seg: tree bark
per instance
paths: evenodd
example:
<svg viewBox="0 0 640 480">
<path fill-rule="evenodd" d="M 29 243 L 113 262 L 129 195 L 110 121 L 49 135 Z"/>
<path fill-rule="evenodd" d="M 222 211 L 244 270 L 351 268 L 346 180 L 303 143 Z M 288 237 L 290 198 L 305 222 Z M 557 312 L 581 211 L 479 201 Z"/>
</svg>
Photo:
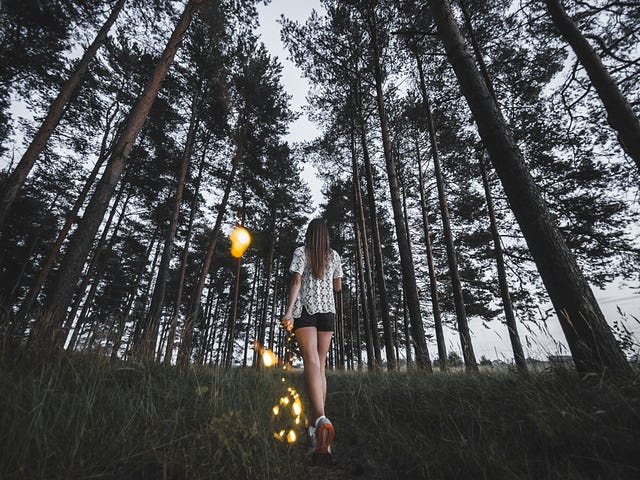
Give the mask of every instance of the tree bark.
<svg viewBox="0 0 640 480">
<path fill-rule="evenodd" d="M 194 11 L 201 0 L 189 0 L 179 22 L 171 36 L 150 80 L 129 115 L 122 133 L 115 145 L 107 166 L 86 209 L 76 232 L 62 261 L 56 281 L 46 298 L 45 309 L 55 329 L 60 323 L 60 318 L 64 316 L 83 266 L 116 185 L 120 178 L 130 151 L 148 114 L 185 33 L 191 21 Z"/>
<path fill-rule="evenodd" d="M 0 231 L 2 231 L 8 212 L 38 157 L 44 149 L 55 128 L 64 114 L 65 106 L 78 86 L 81 82 L 98 50 L 106 38 L 109 31 L 124 6 L 126 0 L 118 0 L 112 9 L 109 16 L 98 32 L 92 43 L 86 50 L 76 68 L 69 78 L 65 82 L 57 96 L 50 106 L 48 113 L 29 146 L 14 170 L 4 183 L 0 197 Z"/>
<path fill-rule="evenodd" d="M 118 205 L 123 188 L 121 189 L 115 202 L 110 216 L 102 236 L 97 247 L 81 286 L 77 293 L 77 297 L 72 310 L 66 320 L 62 331 L 56 340 L 59 344 L 60 349 L 64 346 L 80 303 L 84 296 L 85 291 L 89 281 L 93 279 L 92 285 L 84 303 L 70 342 L 68 350 L 73 350 L 80 330 L 86 319 L 95 294 L 99 285 L 100 279 L 104 269 L 104 262 L 103 255 L 111 250 L 116 240 L 121 225 L 126 215 L 126 209 L 132 193 L 128 194 L 124 201 L 121 212 L 108 242 L 105 240 Z"/>
<path fill-rule="evenodd" d="M 265 272 L 264 285 L 264 293 L 262 296 L 262 307 L 260 310 L 260 323 L 256 326 L 257 336 L 256 334 L 257 340 L 262 348 L 266 348 L 266 342 L 267 316 L 269 301 L 269 292 L 271 283 L 271 279 L 273 271 L 273 260 L 275 249 L 275 238 L 274 238 L 276 226 L 276 213 L 274 209 L 272 213 L 273 220 L 271 224 L 271 230 L 268 256 L 264 271 Z M 254 368 L 259 368 L 261 364 L 258 350 L 254 351 L 253 364 Z"/>
<path fill-rule="evenodd" d="M 46 224 L 46 218 L 51 215 L 57 204 L 60 196 L 58 193 L 42 216 L 40 224 L 37 231 L 30 240 L 21 264 L 19 271 L 15 277 L 15 280 L 12 287 L 6 294 L 5 303 L 7 306 L 14 305 L 20 287 L 23 283 L 26 270 L 28 265 L 33 261 L 32 256 L 41 240 Z M 14 324 L 21 324 L 21 318 L 17 315 L 14 320 Z"/>
<path fill-rule="evenodd" d="M 438 362 L 440 370 L 444 372 L 447 370 L 447 355 L 442 323 L 439 297 L 436 272 L 433 255 L 431 236 L 428 215 L 428 208 L 424 185 L 424 175 L 422 167 L 422 161 L 418 138 L 416 133 L 415 143 L 416 155 L 418 163 L 418 175 L 420 195 L 420 202 L 422 218 L 430 285 L 430 289 L 432 308 L 438 353 Z"/>
<path fill-rule="evenodd" d="M 628 375 L 630 368 L 612 333 L 588 284 L 555 224 L 500 111 L 490 94 L 464 42 L 447 0 L 430 0 L 431 10 L 448 57 L 475 119 L 480 135 L 500 178 L 505 192 L 558 316 L 572 354 L 577 370 L 581 374 L 613 372 Z"/>
<path fill-rule="evenodd" d="M 630 105 L 603 64 L 599 56 L 572 20 L 567 14 L 559 0 L 544 0 L 546 4 L 554 24 L 562 36 L 573 49 L 578 59 L 584 68 L 593 86 L 604 105 L 607 115 L 607 120 L 609 124 L 617 133 L 618 140 L 623 149 L 634 161 L 638 169 L 640 169 L 640 121 L 633 111 Z"/>
<path fill-rule="evenodd" d="M 412 253 L 408 243 L 407 233 L 404 224 L 395 162 L 392 156 L 389 129 L 385 109 L 382 82 L 382 70 L 379 62 L 380 55 L 377 37 L 377 21 L 375 17 L 375 12 L 371 11 L 371 45 L 373 53 L 372 58 L 373 62 L 377 104 L 381 127 L 383 149 L 386 162 L 387 173 L 395 224 L 396 233 L 401 260 L 401 266 L 404 290 L 406 294 L 415 347 L 416 363 L 419 368 L 431 371 L 431 365 L 421 315 Z"/>
<path fill-rule="evenodd" d="M 391 346 L 391 342 L 389 336 L 385 333 L 389 330 L 390 320 L 389 313 L 390 309 L 389 305 L 380 236 L 373 180 L 373 173 L 368 148 L 366 130 L 366 125 L 362 111 L 360 92 L 358 88 L 358 113 L 360 124 L 360 139 L 366 175 L 367 191 L 368 203 L 373 244 L 374 258 L 376 281 L 376 292 L 380 300 L 380 307 L 385 338 L 385 350 L 388 357 Z M 397 362 L 394 357 L 393 364 L 392 368 L 396 368 Z M 375 310 L 370 314 L 375 318 Z M 363 230 L 364 228 L 364 219 L 362 219 Z"/>
<path fill-rule="evenodd" d="M 136 273 L 132 291 L 129 292 L 125 308 L 120 317 L 118 325 L 113 337 L 113 345 L 110 359 L 115 360 L 122 344 L 122 337 L 123 337 L 126 324 L 130 317 L 133 304 L 137 295 L 138 286 L 149 261 L 149 257 L 154 247 L 156 240 L 155 235 L 151 240 L 145 252 L 145 254 Z"/>
<path fill-rule="evenodd" d="M 247 367 L 250 332 L 251 330 L 251 320 L 255 316 L 251 313 L 255 310 L 257 312 L 256 288 L 259 282 L 259 276 L 261 269 L 259 269 L 259 258 L 257 255 L 253 270 L 254 274 L 253 275 L 250 299 L 249 312 L 245 338 L 243 358 L 243 367 Z M 254 328 L 254 333 L 257 333 L 257 324 Z"/>
<path fill-rule="evenodd" d="M 526 361 L 517 328 L 517 324 L 511 300 L 501 240 L 497 225 L 494 205 L 485 164 L 482 155 L 479 160 L 490 222 L 490 230 L 492 235 L 498 276 L 499 285 L 506 321 L 515 361 L 518 370 L 524 373 L 528 372 Z"/>
<path fill-rule="evenodd" d="M 154 277 L 153 273 L 156 269 L 161 252 L 163 243 L 159 240 L 154 252 L 153 259 L 150 265 L 149 272 L 148 271 L 149 277 L 144 293 L 138 303 L 143 307 L 137 316 L 137 322 L 134 318 L 133 330 L 129 338 L 128 344 L 125 352 L 127 359 L 131 358 L 135 352 L 133 347 L 139 342 L 139 337 L 141 334 L 141 319 L 145 317 L 147 313 L 147 307 L 152 289 Z M 159 229 L 154 236 L 158 235 Z"/>
<path fill-rule="evenodd" d="M 369 370 L 375 369 L 375 358 L 371 328 L 370 316 L 368 304 L 367 293 L 364 276 L 364 269 L 362 263 L 362 250 L 361 227 L 356 215 L 354 215 L 354 227 L 356 248 L 357 268 L 357 277 L 359 281 L 360 289 L 360 298 L 362 306 L 364 331 L 365 335 L 365 345 L 367 353 L 367 366 Z M 358 329 L 358 337 L 359 365 L 362 365 L 360 337 Z"/>
<path fill-rule="evenodd" d="M 178 362 L 183 365 L 188 364 L 188 359 L 191 349 L 191 344 L 193 329 L 199 313 L 202 293 L 207 275 L 208 275 L 220 230 L 225 213 L 231 189 L 232 188 L 238 166 L 243 154 L 242 141 L 237 138 L 236 147 L 236 152 L 232 161 L 232 166 L 217 215 L 215 225 L 210 237 L 208 248 L 203 263 L 198 282 L 193 293 L 191 306 L 187 315 L 178 354 Z"/>
<path fill-rule="evenodd" d="M 362 251 L 364 267 L 364 277 L 366 289 L 366 297 L 368 300 L 368 309 L 370 324 L 370 331 L 376 368 L 382 368 L 382 360 L 379 341 L 375 299 L 375 291 L 373 281 L 371 264 L 368 246 L 369 244 L 367 236 L 366 229 L 360 184 L 359 172 L 356 157 L 354 134 L 352 130 L 351 137 L 352 167 L 352 173 L 354 189 L 354 216 L 359 225 L 359 236 L 362 242 Z M 383 320 L 383 328 L 385 332 L 385 350 L 387 357 L 387 367 L 390 371 L 396 368 L 396 358 L 394 352 L 392 343 L 387 342 L 387 330 L 390 330 L 390 325 L 384 326 L 385 322 Z"/>
<path fill-rule="evenodd" d="M 517 325 L 511 301 L 501 240 L 497 226 L 494 204 L 485 164 L 481 154 L 479 161 L 481 173 L 490 222 L 490 230 L 492 234 L 499 284 L 506 322 L 517 368 L 523 373 L 527 373 L 527 365 L 517 329 Z M 464 0 L 458 0 L 461 7 L 472 46 L 479 68 L 489 92 L 498 107 L 499 105 L 493 84 L 487 69 L 481 49 L 476 37 L 469 13 Z"/>
<path fill-rule="evenodd" d="M 241 256 L 236 259 L 234 284 L 232 310 L 229 318 L 228 335 L 228 340 L 226 344 L 226 352 L 224 360 L 225 366 L 230 367 L 232 363 L 235 341 L 236 322 L 237 318 L 239 297 L 240 279 L 241 272 L 242 256 Z M 245 220 L 246 198 L 246 183 L 244 179 L 244 168 L 243 171 L 243 175 L 242 190 L 241 194 L 242 198 L 240 226 L 244 226 Z M 276 242 L 273 238 L 272 242 Z"/>
<path fill-rule="evenodd" d="M 420 80 L 420 87 L 424 103 L 434 166 L 434 171 L 438 192 L 438 196 L 449 268 L 449 273 L 452 285 L 458 330 L 460 337 L 465 366 L 468 371 L 477 371 L 478 368 L 472 344 L 466 315 L 461 282 L 458 269 L 457 258 L 452 234 L 443 175 L 439 155 L 434 125 L 420 56 L 416 54 L 417 63 Z"/>
<path fill-rule="evenodd" d="M 201 182 L 207 149 L 205 144 L 203 149 L 198 171 L 198 175 L 196 181 L 194 196 L 191 204 L 187 230 L 184 248 L 181 257 L 178 282 L 178 290 L 176 296 L 172 317 L 170 331 L 169 330 L 165 353 L 164 364 L 170 365 L 173 355 L 173 349 L 182 298 L 186 273 L 187 263 L 193 230 L 193 224 L 197 208 Z"/>
<path fill-rule="evenodd" d="M 117 112 L 117 108 L 112 115 L 107 115 L 107 124 L 102 139 L 100 152 L 97 160 L 71 210 L 67 213 L 64 225 L 59 233 L 55 243 L 52 247 L 45 262 L 41 268 L 36 279 L 23 303 L 18 311 L 17 318 L 21 319 L 30 314 L 33 304 L 41 290 L 54 265 L 60 250 L 75 220 L 77 215 L 83 204 L 107 156 L 107 148 L 108 136 L 111 130 L 111 124 Z"/>
<path fill-rule="evenodd" d="M 179 219 L 183 193 L 199 123 L 198 115 L 199 85 L 193 97 L 189 127 L 177 182 L 172 215 L 166 233 L 164 245 L 149 312 L 142 329 L 141 344 L 136 346 L 141 359 L 151 360 L 156 348 L 157 335 L 161 316 L 164 308 L 166 288 L 173 249 Z"/>
</svg>

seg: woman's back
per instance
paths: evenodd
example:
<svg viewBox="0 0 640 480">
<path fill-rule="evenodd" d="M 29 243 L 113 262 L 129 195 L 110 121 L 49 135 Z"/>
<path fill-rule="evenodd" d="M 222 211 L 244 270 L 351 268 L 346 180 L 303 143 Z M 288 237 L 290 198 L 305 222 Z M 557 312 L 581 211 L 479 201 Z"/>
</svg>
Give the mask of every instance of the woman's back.
<svg viewBox="0 0 640 480">
<path fill-rule="evenodd" d="M 300 246 L 294 252 L 293 259 L 291 264 L 290 271 L 299 273 L 302 277 L 302 281 L 299 294 L 294 307 L 293 315 L 296 317 L 300 315 L 303 305 L 309 314 L 330 312 L 335 313 L 335 306 L 333 292 L 333 279 L 342 277 L 341 259 L 338 253 L 334 250 L 330 248 L 330 253 L 325 260 L 324 265 L 324 269 L 320 278 L 313 275 L 311 263 L 305 246 Z"/>
</svg>

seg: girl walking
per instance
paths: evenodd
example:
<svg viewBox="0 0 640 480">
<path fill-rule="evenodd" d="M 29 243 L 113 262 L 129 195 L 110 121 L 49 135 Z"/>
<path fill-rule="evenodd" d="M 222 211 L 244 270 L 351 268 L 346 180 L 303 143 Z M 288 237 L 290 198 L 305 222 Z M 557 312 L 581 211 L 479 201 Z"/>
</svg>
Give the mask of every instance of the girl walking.
<svg viewBox="0 0 640 480">
<path fill-rule="evenodd" d="M 305 238 L 305 245 L 297 248 L 294 253 L 290 269 L 293 275 L 289 296 L 288 307 L 283 320 L 288 329 L 293 329 L 302 352 L 304 368 L 304 377 L 312 412 L 308 433 L 317 453 L 330 455 L 334 434 L 334 427 L 325 414 L 326 386 L 325 364 L 334 328 L 335 308 L 333 291 L 338 292 L 342 289 L 341 279 L 342 273 L 341 261 L 338 253 L 331 249 L 329 234 L 325 221 L 321 219 L 313 219 L 308 226 Z"/>
</svg>

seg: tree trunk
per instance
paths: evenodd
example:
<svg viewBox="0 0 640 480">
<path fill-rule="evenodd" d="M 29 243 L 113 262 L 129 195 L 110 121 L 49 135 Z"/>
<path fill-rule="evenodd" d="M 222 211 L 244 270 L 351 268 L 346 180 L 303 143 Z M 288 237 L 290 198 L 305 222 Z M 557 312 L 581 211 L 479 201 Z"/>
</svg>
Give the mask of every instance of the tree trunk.
<svg viewBox="0 0 640 480">
<path fill-rule="evenodd" d="M 406 294 L 415 346 L 416 363 L 419 368 L 431 371 L 431 365 L 421 315 L 412 253 L 408 243 L 407 233 L 404 224 L 395 162 L 392 156 L 389 129 L 385 109 L 382 82 L 382 70 L 379 62 L 380 56 L 377 38 L 377 22 L 374 11 L 371 16 L 372 23 L 371 28 L 371 44 L 373 52 L 373 61 L 377 103 L 380 120 L 383 147 L 389 184 L 390 194 L 393 210 L 397 240 L 401 259 L 401 267 L 404 290 Z"/>
<path fill-rule="evenodd" d="M 188 355 L 193 356 L 193 364 L 201 365 L 205 363 L 207 347 L 212 341 L 212 333 L 215 329 L 215 327 L 212 323 L 211 312 L 214 296 L 214 288 L 213 290 L 214 279 L 209 276 L 209 284 L 205 287 L 206 293 L 204 307 L 199 315 L 199 324 L 194 326 L 194 335 L 197 330 L 199 337 L 199 346 L 197 340 L 195 345 L 190 350 Z"/>
<path fill-rule="evenodd" d="M 192 108 L 189 127 L 177 182 L 172 215 L 167 230 L 160 264 L 149 313 L 142 328 L 141 344 L 136 346 L 141 359 L 151 360 L 156 348 L 156 344 L 159 325 L 165 302 L 165 295 L 173 249 L 179 219 L 183 193 L 199 122 L 198 115 L 199 85 L 192 100 Z"/>
<path fill-rule="evenodd" d="M 359 296 L 359 282 L 357 281 L 358 275 L 361 277 L 361 269 L 359 254 L 359 238 L 355 238 L 356 246 L 356 252 L 357 259 L 356 263 L 357 267 L 360 267 L 355 273 L 356 278 L 354 282 L 356 290 L 355 302 L 356 306 L 357 314 L 355 318 L 355 325 L 353 326 L 355 331 L 355 342 L 357 346 L 356 354 L 357 356 L 358 370 L 361 370 L 363 365 L 362 356 L 362 345 L 360 325 L 359 304 L 361 293 Z M 363 311 L 363 319 L 366 324 L 366 318 Z M 366 300 L 362 300 L 362 305 L 366 304 Z M 360 292 L 362 292 L 363 288 L 360 288 Z"/>
<path fill-rule="evenodd" d="M 368 300 L 368 309 L 370 324 L 370 331 L 376 368 L 382 368 L 382 360 L 379 342 L 375 298 L 375 293 L 372 275 L 372 271 L 368 245 L 369 245 L 366 230 L 360 185 L 359 172 L 356 157 L 354 133 L 352 129 L 351 138 L 352 166 L 352 173 L 354 189 L 354 216 L 359 225 L 359 235 L 362 241 L 362 252 L 364 260 L 364 270 L 366 290 L 366 297 Z M 385 338 L 385 350 L 387 357 L 387 367 L 390 371 L 396 368 L 396 361 L 392 343 L 387 342 L 388 337 L 390 337 L 390 326 L 388 323 L 384 326 Z"/>
<path fill-rule="evenodd" d="M 45 310 L 50 317 L 54 328 L 60 324 L 60 318 L 64 316 L 83 266 L 116 185 L 120 178 L 130 151 L 158 93 L 159 89 L 192 18 L 195 9 L 201 0 L 190 0 L 186 6 L 178 24 L 171 36 L 150 80 L 129 115 L 122 133 L 114 147 L 107 166 L 86 209 L 76 232 L 62 261 L 57 278 L 48 295 L 45 304 Z"/>
<path fill-rule="evenodd" d="M 366 126 L 362 110 L 360 94 L 358 89 L 358 113 L 360 124 L 360 138 L 362 151 L 366 174 L 368 203 L 373 244 L 376 281 L 375 280 L 376 292 L 380 300 L 380 307 L 383 326 L 383 330 L 385 337 L 385 349 L 388 359 L 388 369 L 394 369 L 397 363 L 394 357 L 391 365 L 389 362 L 389 351 L 392 350 L 391 346 L 392 342 L 387 332 L 390 331 L 389 305 L 383 259 L 378 220 L 373 180 L 373 170 L 371 164 L 367 143 Z M 361 221 L 363 226 L 363 233 L 365 228 L 364 217 Z M 371 314 L 373 319 L 375 316 L 375 309 Z"/>
<path fill-rule="evenodd" d="M 235 266 L 235 275 L 233 293 L 233 298 L 232 309 L 229 320 L 228 333 L 228 340 L 226 344 L 226 353 L 224 361 L 225 366 L 231 367 L 234 352 L 235 338 L 236 324 L 238 309 L 239 293 L 242 257 L 238 257 Z M 242 191 L 242 201 L 240 225 L 243 226 L 245 221 L 246 195 L 246 185 L 243 174 Z"/>
<path fill-rule="evenodd" d="M 235 180 L 236 171 L 243 154 L 242 141 L 238 139 L 236 145 L 236 152 L 232 161 L 232 168 L 229 175 L 221 203 L 218 210 L 215 225 L 210 237 L 208 248 L 203 263 L 198 282 L 192 296 L 192 302 L 185 321 L 185 327 L 183 332 L 178 354 L 178 362 L 184 365 L 188 362 L 188 357 L 191 350 L 191 342 L 194 326 L 198 316 L 200 307 L 202 293 L 207 275 L 208 275 L 216 245 L 218 236 L 221 228 L 222 221 L 226 212 L 226 208 L 231 189 Z"/>
<path fill-rule="evenodd" d="M 213 305 L 214 293 L 213 285 L 215 281 L 211 278 L 209 282 L 205 304 L 204 314 L 202 316 L 202 340 L 199 351 L 196 357 L 196 363 L 199 364 L 204 365 L 207 353 L 213 347 L 214 335 L 216 326 L 215 317 L 211 315 Z M 216 309 L 217 307 L 217 301 L 216 303 Z"/>
<path fill-rule="evenodd" d="M 250 302 L 248 320 L 245 339 L 243 361 L 243 367 L 247 367 L 250 332 L 251 330 L 251 319 L 255 317 L 252 313 L 255 306 L 255 311 L 257 314 L 257 306 L 258 302 L 256 298 L 256 288 L 259 282 L 259 276 L 261 269 L 259 269 L 259 257 L 257 256 L 254 264 L 252 286 L 250 298 Z M 257 333 L 257 323 L 254 329 L 254 333 Z"/>
<path fill-rule="evenodd" d="M 107 19 L 98 32 L 91 45 L 87 48 L 75 70 L 66 81 L 55 99 L 50 106 L 46 117 L 15 169 L 4 183 L 0 197 L 0 231 L 2 231 L 8 212 L 38 157 L 45 147 L 49 139 L 64 113 L 65 107 L 76 88 L 80 84 L 99 48 L 107 37 L 108 32 L 125 4 L 126 0 L 118 0 Z"/>
<path fill-rule="evenodd" d="M 106 242 L 106 236 L 112 221 L 123 189 L 121 189 L 115 203 L 104 231 L 83 281 L 82 285 L 77 294 L 77 298 L 73 308 L 65 323 L 62 331 L 56 341 L 59 342 L 59 348 L 63 347 L 66 340 L 77 311 L 79 304 L 83 297 L 87 285 L 92 277 L 94 281 L 86 298 L 79 318 L 74 329 L 74 333 L 69 346 L 68 350 L 73 350 L 80 329 L 84 323 L 88 314 L 88 310 L 92 303 L 100 281 L 105 266 L 103 256 L 107 252 L 111 251 L 117 237 L 121 224 L 125 217 L 127 205 L 131 197 L 131 193 L 128 194 L 123 204 L 121 212 L 108 242 Z"/>
<path fill-rule="evenodd" d="M 134 317 L 134 326 L 132 334 L 130 336 L 126 351 L 128 360 L 135 352 L 133 347 L 140 341 L 142 319 L 147 315 L 147 308 L 152 289 L 154 277 L 154 273 L 156 269 L 163 244 L 162 242 L 158 241 L 150 267 L 149 272 L 149 279 L 146 285 L 146 289 L 139 302 L 143 307 L 141 311 L 135 316 L 137 320 Z M 156 235 L 160 232 L 157 229 Z"/>
<path fill-rule="evenodd" d="M 443 176 L 440 162 L 434 125 L 420 56 L 416 54 L 417 63 L 420 79 L 420 87 L 424 104 L 432 152 L 440 208 L 449 269 L 449 273 L 452 285 L 458 330 L 466 369 L 470 371 L 477 371 L 478 368 L 471 340 L 465 309 L 461 283 L 458 268 L 455 248 L 451 228 Z"/>
<path fill-rule="evenodd" d="M 498 231 L 492 194 L 484 161 L 481 154 L 479 161 L 481 173 L 490 222 L 490 230 L 492 234 L 500 290 L 508 329 L 516 366 L 523 373 L 527 373 L 527 366 L 517 329 L 517 325 L 511 301 L 500 235 Z M 462 10 L 466 26 L 477 62 L 486 85 L 494 101 L 499 105 L 492 81 L 487 69 L 481 49 L 476 37 L 465 0 L 458 0 Z"/>
<path fill-rule="evenodd" d="M 337 317 L 338 323 L 338 337 L 337 346 L 339 355 L 340 369 L 345 369 L 345 338 L 344 331 L 345 333 L 344 324 L 344 307 L 343 292 L 341 291 L 336 294 L 337 299 L 336 300 L 338 313 Z"/>
<path fill-rule="evenodd" d="M 275 238 L 276 222 L 277 222 L 275 209 L 272 213 L 273 220 L 271 225 L 271 229 L 269 249 L 269 254 L 265 270 L 265 282 L 262 308 L 260 311 L 260 320 L 259 327 L 257 327 L 257 340 L 261 347 L 265 348 L 265 343 L 267 323 L 267 316 L 269 300 L 269 293 L 271 281 L 273 265 L 273 260 L 275 249 Z M 259 350 L 254 351 L 253 364 L 255 368 L 260 368 Z"/>
<path fill-rule="evenodd" d="M 527 365 L 517 328 L 517 325 L 511 301 L 503 252 L 500 235 L 498 230 L 493 201 L 484 159 L 481 156 L 479 160 L 490 222 L 490 229 L 493 240 L 499 284 L 506 322 L 517 368 L 523 373 L 527 373 Z"/>
<path fill-rule="evenodd" d="M 140 262 L 140 266 L 136 273 L 133 289 L 128 295 L 128 299 L 126 303 L 126 307 L 121 315 L 116 332 L 114 333 L 111 357 L 112 360 L 117 359 L 117 354 L 122 344 L 122 338 L 124 334 L 126 323 L 130 318 L 132 307 L 136 297 L 140 281 L 149 261 L 149 256 L 150 256 L 156 241 L 155 235 L 151 240 L 145 252 L 144 260 Z"/>
<path fill-rule="evenodd" d="M 473 26 L 471 21 L 471 17 L 467 8 L 466 0 L 457 0 L 461 8 L 467 31 L 468 32 L 474 54 L 482 75 L 485 80 L 488 91 L 497 103 L 497 98 L 493 84 L 490 79 L 490 76 L 479 44 L 477 40 Z"/>
<path fill-rule="evenodd" d="M 280 273 L 282 266 L 280 262 L 276 261 L 274 288 L 273 295 L 272 294 L 271 313 L 270 317 L 271 319 L 271 323 L 269 341 L 269 346 L 274 351 L 276 342 L 274 333 L 276 324 L 280 324 L 276 320 L 276 316 L 275 314 L 277 306 L 278 300 L 278 296 Z"/>
<path fill-rule="evenodd" d="M 367 289 L 365 285 L 364 274 L 364 269 L 362 263 L 362 250 L 361 227 L 356 215 L 354 215 L 354 227 L 356 248 L 357 266 L 357 278 L 359 279 L 361 304 L 362 304 L 364 330 L 365 336 L 365 344 L 367 352 L 367 367 L 370 370 L 375 368 L 375 356 L 374 352 L 370 318 L 367 295 Z M 360 337 L 358 329 L 358 339 L 359 365 L 362 365 Z"/>
<path fill-rule="evenodd" d="M 599 56 L 575 24 L 567 14 L 559 0 L 544 0 L 555 25 L 562 36 L 572 48 L 588 75 L 607 112 L 607 120 L 609 124 L 617 133 L 618 140 L 625 152 L 632 158 L 640 170 L 640 121 L 633 111 L 630 105 L 603 64 Z"/>
<path fill-rule="evenodd" d="M 420 195 L 420 201 L 424 234 L 429 277 L 432 308 L 438 353 L 438 362 L 440 370 L 444 372 L 447 370 L 447 355 L 442 323 L 440 307 L 436 273 L 433 255 L 427 204 L 424 183 L 424 175 L 422 167 L 422 161 L 418 138 L 416 133 L 415 143 L 416 155 L 418 163 L 418 175 Z"/>
<path fill-rule="evenodd" d="M 622 374 L 629 374 L 630 368 L 612 333 L 588 284 L 555 224 L 502 115 L 490 94 L 466 47 L 447 0 L 430 0 L 431 9 L 448 57 L 476 121 L 480 135 L 500 178 L 505 192 L 558 316 L 579 373 L 585 375 L 592 372 L 604 373 L 608 370 Z"/>
<path fill-rule="evenodd" d="M 182 303 L 182 298 L 186 273 L 187 263 L 193 230 L 193 224 L 198 204 L 200 187 L 207 149 L 207 142 L 203 148 L 196 181 L 194 196 L 190 206 L 190 211 L 186 236 L 185 243 L 181 257 L 178 282 L 178 290 L 176 296 L 172 317 L 170 330 L 168 336 L 164 361 L 166 365 L 170 365 L 173 355 L 173 350 L 178 320 Z"/>
<path fill-rule="evenodd" d="M 112 115 L 107 115 L 107 124 L 102 139 L 100 152 L 97 160 L 71 210 L 67 213 L 64 225 L 59 233 L 55 243 L 52 247 L 45 262 L 41 268 L 38 275 L 27 296 L 23 302 L 16 317 L 21 319 L 30 314 L 33 304 L 52 269 L 54 265 L 61 247 L 65 240 L 75 220 L 77 215 L 83 204 L 107 156 L 107 148 L 108 136 L 111 130 L 111 124 L 117 112 L 116 108 Z"/>
<path fill-rule="evenodd" d="M 409 324 L 407 316 L 406 305 L 404 301 L 404 296 L 402 296 L 402 300 L 401 302 L 403 306 L 403 325 L 405 338 L 406 364 L 407 369 L 413 368 L 413 363 L 411 349 L 411 342 L 409 328 Z"/>
<path fill-rule="evenodd" d="M 27 268 L 34 260 L 32 257 L 36 248 L 42 239 L 42 235 L 46 225 L 46 218 L 51 215 L 57 204 L 60 195 L 56 195 L 54 199 L 41 217 L 41 221 L 36 233 L 30 240 L 21 264 L 19 271 L 15 277 L 15 280 L 12 287 L 6 294 L 5 304 L 8 306 L 14 305 L 20 286 L 23 284 L 25 272 Z M 20 324 L 21 322 L 20 316 L 16 316 L 14 320 L 14 324 Z M 0 294 L 5 293 L 0 290 Z"/>
</svg>

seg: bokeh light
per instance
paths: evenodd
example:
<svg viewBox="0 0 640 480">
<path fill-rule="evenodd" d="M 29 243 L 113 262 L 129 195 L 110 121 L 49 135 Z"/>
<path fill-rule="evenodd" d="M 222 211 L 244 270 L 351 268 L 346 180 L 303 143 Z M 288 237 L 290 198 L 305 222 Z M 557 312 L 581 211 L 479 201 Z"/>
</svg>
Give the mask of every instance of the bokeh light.
<svg viewBox="0 0 640 480">
<path fill-rule="evenodd" d="M 241 257 L 250 245 L 251 241 L 251 237 L 247 229 L 241 226 L 236 226 L 229 236 L 231 243 L 231 255 L 237 258 Z"/>
</svg>

